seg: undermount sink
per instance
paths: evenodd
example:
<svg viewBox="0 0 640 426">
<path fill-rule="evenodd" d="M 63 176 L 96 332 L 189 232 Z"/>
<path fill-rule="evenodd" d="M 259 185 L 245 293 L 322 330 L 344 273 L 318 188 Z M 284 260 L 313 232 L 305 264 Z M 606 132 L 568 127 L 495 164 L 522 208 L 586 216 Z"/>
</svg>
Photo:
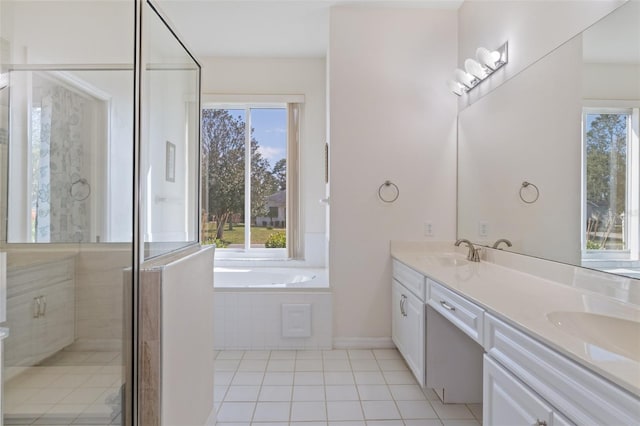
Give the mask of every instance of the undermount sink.
<svg viewBox="0 0 640 426">
<path fill-rule="evenodd" d="M 470 262 L 461 255 L 456 253 L 439 253 L 437 254 L 431 254 L 425 257 L 429 261 L 439 264 L 441 266 L 461 266 L 466 265 Z"/>
<path fill-rule="evenodd" d="M 567 333 L 606 350 L 640 362 L 640 322 L 598 314 L 582 312 L 558 311 L 547 314 L 548 320 L 555 326 Z"/>
</svg>

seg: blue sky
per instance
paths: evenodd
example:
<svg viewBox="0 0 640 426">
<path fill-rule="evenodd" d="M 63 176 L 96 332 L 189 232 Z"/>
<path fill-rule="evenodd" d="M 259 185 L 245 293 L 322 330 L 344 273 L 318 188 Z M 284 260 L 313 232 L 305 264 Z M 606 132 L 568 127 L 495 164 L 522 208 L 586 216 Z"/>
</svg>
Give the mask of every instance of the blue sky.
<svg viewBox="0 0 640 426">
<path fill-rule="evenodd" d="M 251 109 L 252 126 L 254 129 L 254 137 L 258 142 L 260 151 L 263 157 L 267 159 L 272 168 L 279 159 L 286 158 L 287 135 L 286 137 L 287 125 L 287 115 L 286 108 L 274 108 L 272 109 L 262 108 Z M 245 118 L 245 110 L 229 110 L 234 117 L 240 117 L 244 122 Z"/>
</svg>

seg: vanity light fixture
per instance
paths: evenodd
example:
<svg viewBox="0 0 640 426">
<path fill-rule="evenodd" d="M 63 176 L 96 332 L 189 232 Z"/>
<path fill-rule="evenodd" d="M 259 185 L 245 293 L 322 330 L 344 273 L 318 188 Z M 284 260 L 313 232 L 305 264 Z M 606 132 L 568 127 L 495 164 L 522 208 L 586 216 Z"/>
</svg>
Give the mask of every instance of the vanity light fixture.
<svg viewBox="0 0 640 426">
<path fill-rule="evenodd" d="M 496 50 L 491 51 L 483 47 L 478 48 L 476 52 L 476 59 L 469 58 L 464 61 L 465 71 L 457 68 L 454 72 L 454 80 L 449 82 L 449 87 L 452 92 L 458 96 L 468 92 L 474 88 L 508 62 L 508 43 L 506 42 Z"/>
</svg>

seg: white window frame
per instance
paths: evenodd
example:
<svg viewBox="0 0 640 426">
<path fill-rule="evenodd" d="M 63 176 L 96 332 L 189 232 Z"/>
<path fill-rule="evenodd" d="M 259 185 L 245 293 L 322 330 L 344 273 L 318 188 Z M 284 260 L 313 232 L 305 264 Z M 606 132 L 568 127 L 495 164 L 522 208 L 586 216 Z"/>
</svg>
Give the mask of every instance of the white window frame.
<svg viewBox="0 0 640 426">
<path fill-rule="evenodd" d="M 297 155 L 290 155 L 292 138 L 287 135 L 287 215 L 286 225 L 287 241 L 287 248 L 280 249 L 274 248 L 251 248 L 251 227 L 245 223 L 244 248 L 232 248 L 216 249 L 215 254 L 216 259 L 249 260 L 284 260 L 301 257 L 300 245 L 293 241 L 292 235 L 302 235 L 302 223 L 297 215 L 290 217 L 289 212 L 296 212 L 299 206 L 291 205 L 299 203 L 299 196 L 290 197 L 290 192 L 299 185 L 291 185 L 292 181 L 297 181 L 299 177 L 297 172 L 299 161 Z M 251 109 L 283 108 L 289 112 L 289 104 L 297 104 L 302 105 L 304 101 L 304 95 L 227 95 L 204 94 L 202 98 L 202 110 L 209 109 L 232 109 L 245 111 L 245 165 L 251 163 Z M 251 172 L 250 167 L 245 167 L 245 219 L 251 210 Z M 300 133 L 300 123 L 297 131 Z M 298 249 L 293 249 L 294 244 Z M 298 151 L 296 146 L 294 152 Z"/>
<path fill-rule="evenodd" d="M 582 125 L 582 141 L 581 145 L 582 159 L 581 223 L 581 243 L 583 260 L 628 260 L 632 261 L 640 259 L 640 101 L 610 100 L 591 100 L 583 102 Z M 625 227 L 625 236 L 627 243 L 627 250 L 586 250 L 586 147 L 585 130 L 587 114 L 599 114 L 629 114 L 627 144 L 627 155 Z"/>
</svg>

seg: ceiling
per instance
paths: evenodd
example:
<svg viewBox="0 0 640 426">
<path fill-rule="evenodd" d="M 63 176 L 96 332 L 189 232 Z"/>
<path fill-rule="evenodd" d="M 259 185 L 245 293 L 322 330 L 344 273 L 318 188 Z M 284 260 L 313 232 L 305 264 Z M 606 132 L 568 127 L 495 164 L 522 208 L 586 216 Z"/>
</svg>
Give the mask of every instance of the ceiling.
<svg viewBox="0 0 640 426">
<path fill-rule="evenodd" d="M 156 0 L 155 2 L 163 11 L 177 33 L 196 57 L 218 56 L 237 57 L 325 57 L 329 38 L 329 10 L 332 6 L 341 5 L 360 7 L 372 6 L 377 7 L 412 7 L 457 9 L 464 0 L 350 0 L 282 0 L 278 1 L 268 0 Z"/>
</svg>

